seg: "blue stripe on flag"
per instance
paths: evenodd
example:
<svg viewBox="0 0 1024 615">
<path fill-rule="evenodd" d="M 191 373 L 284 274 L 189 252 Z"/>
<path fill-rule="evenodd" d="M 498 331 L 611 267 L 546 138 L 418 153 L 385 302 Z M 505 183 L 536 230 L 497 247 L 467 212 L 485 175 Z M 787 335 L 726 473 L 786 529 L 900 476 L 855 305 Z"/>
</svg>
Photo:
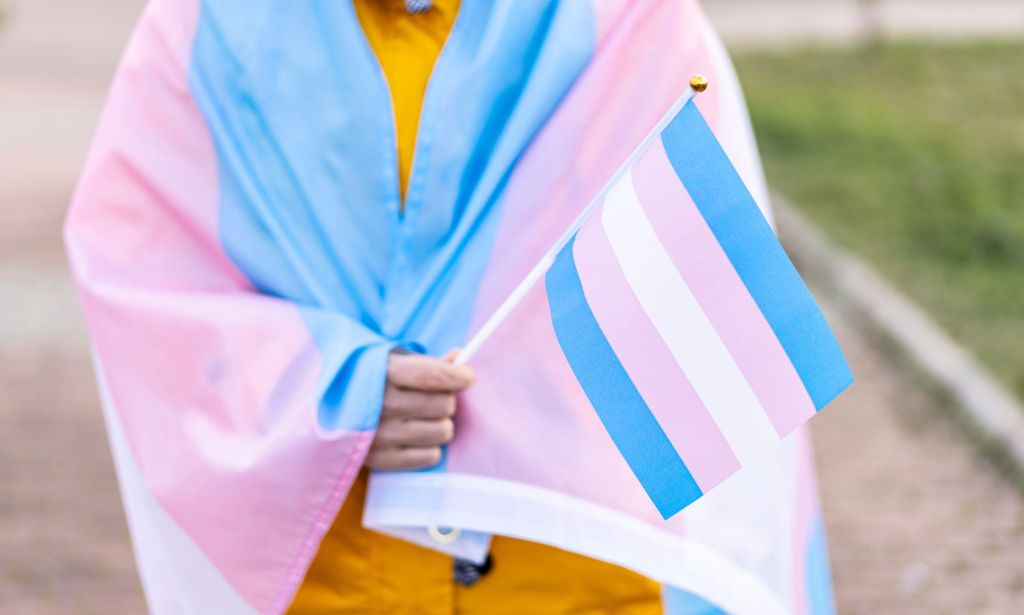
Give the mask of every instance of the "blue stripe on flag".
<svg viewBox="0 0 1024 615">
<path fill-rule="evenodd" d="M 725 611 L 719 608 L 699 595 L 683 590 L 669 586 L 663 586 L 662 592 L 663 602 L 663 615 L 727 615 Z"/>
<path fill-rule="evenodd" d="M 560 253 L 545 278 L 552 323 L 560 346 L 576 377 L 613 441 L 663 517 L 667 519 L 701 496 L 702 492 L 621 364 L 595 318 L 586 300 L 573 255 L 574 238 Z"/>
<path fill-rule="evenodd" d="M 805 561 L 806 583 L 808 610 L 810 615 L 835 615 L 836 611 L 833 592 L 824 525 L 823 520 L 819 515 L 813 524 Z"/>
<path fill-rule="evenodd" d="M 819 411 L 853 382 L 852 375 L 831 330 L 799 275 L 735 169 L 695 105 L 691 100 L 662 133 L 662 142 L 672 165 L 788 355 L 816 407 Z"/>
</svg>

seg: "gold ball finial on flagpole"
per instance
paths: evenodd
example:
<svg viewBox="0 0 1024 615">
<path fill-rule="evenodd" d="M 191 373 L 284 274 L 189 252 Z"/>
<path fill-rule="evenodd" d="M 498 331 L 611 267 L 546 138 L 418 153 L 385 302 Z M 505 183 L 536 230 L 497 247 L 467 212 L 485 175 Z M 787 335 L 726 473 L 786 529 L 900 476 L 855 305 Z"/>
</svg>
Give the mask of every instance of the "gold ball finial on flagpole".
<svg viewBox="0 0 1024 615">
<path fill-rule="evenodd" d="M 690 87 L 697 93 L 702 93 L 707 90 L 709 84 L 707 78 L 704 76 L 699 74 L 693 76 L 690 81 Z"/>
</svg>

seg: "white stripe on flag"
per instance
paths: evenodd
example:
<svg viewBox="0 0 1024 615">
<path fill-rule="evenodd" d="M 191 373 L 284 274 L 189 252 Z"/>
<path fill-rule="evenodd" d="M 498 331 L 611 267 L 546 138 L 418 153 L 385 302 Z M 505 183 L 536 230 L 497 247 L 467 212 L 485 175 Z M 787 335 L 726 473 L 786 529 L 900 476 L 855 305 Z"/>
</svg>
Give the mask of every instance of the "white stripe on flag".
<svg viewBox="0 0 1024 615">
<path fill-rule="evenodd" d="M 742 465 L 746 466 L 767 448 L 778 441 L 778 437 L 752 389 L 662 245 L 644 212 L 634 189 L 631 173 L 627 173 L 610 191 L 602 215 L 603 227 L 631 288 L 680 367 L 687 376 Z"/>
</svg>

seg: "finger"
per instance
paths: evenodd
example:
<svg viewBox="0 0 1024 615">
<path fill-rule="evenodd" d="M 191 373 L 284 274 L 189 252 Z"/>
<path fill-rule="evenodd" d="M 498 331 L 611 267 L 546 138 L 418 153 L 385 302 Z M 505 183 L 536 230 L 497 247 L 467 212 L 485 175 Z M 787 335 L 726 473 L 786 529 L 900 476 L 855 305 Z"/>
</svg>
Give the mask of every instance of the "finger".
<svg viewBox="0 0 1024 615">
<path fill-rule="evenodd" d="M 457 392 L 464 390 L 472 383 L 474 376 L 473 370 L 465 366 L 457 366 L 438 358 L 423 355 L 405 354 L 392 354 L 389 361 L 387 371 L 388 382 L 402 388 L 413 389 L 424 391 Z"/>
<path fill-rule="evenodd" d="M 384 446 L 424 447 L 436 446 L 450 442 L 454 435 L 454 424 L 452 420 L 446 418 L 434 420 L 400 419 L 382 421 L 374 440 Z"/>
<path fill-rule="evenodd" d="M 386 389 L 383 401 L 383 414 L 390 418 L 409 418 L 432 419 L 447 418 L 454 415 L 456 407 L 456 397 L 450 393 L 431 393 L 400 388 L 389 385 Z"/>
<path fill-rule="evenodd" d="M 366 464 L 370 468 L 380 470 L 411 470 L 427 468 L 436 465 L 441 461 L 442 456 L 441 447 L 426 447 L 422 448 L 381 448 L 376 450 L 372 449 L 367 457 Z"/>
<path fill-rule="evenodd" d="M 399 387 L 426 391 L 457 392 L 466 389 L 473 380 L 473 373 L 470 368 L 463 366 L 456 366 L 442 359 L 424 355 L 404 354 L 393 354 L 389 359 L 387 375 L 389 382 Z"/>
<path fill-rule="evenodd" d="M 455 360 L 463 349 L 457 347 L 450 350 L 444 355 L 441 358 L 442 360 L 453 364 Z"/>
</svg>

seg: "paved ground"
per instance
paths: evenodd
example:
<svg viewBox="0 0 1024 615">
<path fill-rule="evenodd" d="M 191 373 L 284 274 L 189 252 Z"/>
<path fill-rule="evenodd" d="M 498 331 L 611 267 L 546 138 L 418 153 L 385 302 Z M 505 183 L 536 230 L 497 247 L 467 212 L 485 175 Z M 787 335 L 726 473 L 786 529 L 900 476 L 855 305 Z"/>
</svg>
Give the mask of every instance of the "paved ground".
<svg viewBox="0 0 1024 615">
<path fill-rule="evenodd" d="M 123 0 L 34 0 L 30 7 L 24 2 L 16 25 L 0 33 L 0 205 L 5 213 L 0 225 L 0 529 L 0 611 L 25 615 L 139 613 L 144 611 L 90 373 L 81 326 L 64 269 L 58 228 L 112 64 L 138 2 Z M 834 314 L 838 332 L 859 379 L 858 385 L 814 424 L 840 613 L 854 614 L 1018 613 L 1024 604 L 1024 498 L 978 456 L 913 377 L 864 331 Z"/>
<path fill-rule="evenodd" d="M 116 615 L 146 612 L 135 571 L 109 451 L 87 359 L 48 355 L 32 357 L 8 352 L 0 356 L 0 467 L 4 470 L 0 496 L 0 606 L 2 612 L 21 615 L 67 614 Z"/>
<path fill-rule="evenodd" d="M 1024 610 L 1024 498 L 969 445 L 955 424 L 935 406 L 935 400 L 899 362 L 892 360 L 877 341 L 837 315 L 830 315 L 859 383 L 813 423 L 821 489 L 840 613 L 887 614 L 1012 614 Z"/>
</svg>

